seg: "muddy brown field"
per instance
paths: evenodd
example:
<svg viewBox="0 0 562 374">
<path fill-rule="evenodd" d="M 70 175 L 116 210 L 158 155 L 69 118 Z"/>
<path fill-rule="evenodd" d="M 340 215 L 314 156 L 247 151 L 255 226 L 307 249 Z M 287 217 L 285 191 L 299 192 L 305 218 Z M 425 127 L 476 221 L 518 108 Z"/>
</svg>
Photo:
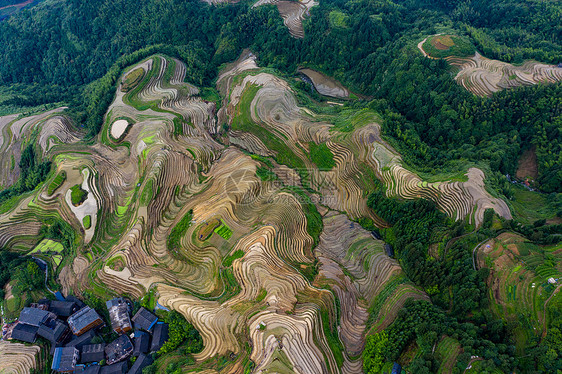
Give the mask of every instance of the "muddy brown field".
<svg viewBox="0 0 562 374">
<path fill-rule="evenodd" d="M 535 147 L 532 147 L 523 153 L 519 161 L 518 168 L 516 173 L 516 177 L 520 179 L 524 179 L 528 177 L 535 180 L 538 176 L 538 168 Z"/>
</svg>

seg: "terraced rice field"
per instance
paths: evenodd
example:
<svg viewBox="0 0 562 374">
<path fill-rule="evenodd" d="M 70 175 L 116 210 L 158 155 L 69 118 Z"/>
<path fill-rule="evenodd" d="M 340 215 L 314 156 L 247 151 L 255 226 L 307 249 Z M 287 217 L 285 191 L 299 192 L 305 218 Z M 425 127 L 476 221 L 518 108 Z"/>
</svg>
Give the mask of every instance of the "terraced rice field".
<svg viewBox="0 0 562 374">
<path fill-rule="evenodd" d="M 562 69 L 554 65 L 543 64 L 535 61 L 526 61 L 522 66 L 517 66 L 496 60 L 488 59 L 477 53 L 472 58 L 448 58 L 448 63 L 461 69 L 454 79 L 465 88 L 478 96 L 490 96 L 495 92 L 506 89 L 522 86 L 528 86 L 538 84 L 556 83 L 562 80 Z"/>
<path fill-rule="evenodd" d="M 491 310 L 499 316 L 507 320 L 523 320 L 524 331 L 516 335 L 523 339 L 536 335 L 536 331 L 545 331 L 545 320 L 544 311 L 546 307 L 545 303 L 556 287 L 548 283 L 549 278 L 562 278 L 562 266 L 560 262 L 562 255 L 555 250 L 546 248 L 541 248 L 528 242 L 521 236 L 510 233 L 504 233 L 496 238 L 485 243 L 478 249 L 477 258 L 479 267 L 487 267 L 492 270 L 488 280 L 490 291 Z M 519 341 L 518 346 L 524 346 L 524 341 Z"/>
<path fill-rule="evenodd" d="M 436 349 L 437 354 L 441 361 L 441 364 L 439 368 L 438 373 L 449 374 L 453 372 L 453 369 L 457 361 L 457 357 L 462 351 L 460 344 L 457 340 L 447 336 L 444 336 L 439 342 Z"/>
<path fill-rule="evenodd" d="M 384 254 L 383 244 L 351 220 L 367 216 L 382 228 L 387 224 L 368 209 L 366 192 L 372 188 L 376 177 L 388 185 L 388 194 L 409 198 L 428 197 L 452 217 L 481 221 L 484 209 L 491 207 L 506 218 L 511 214 L 503 201 L 488 196 L 483 185 L 484 173 L 470 168 L 465 181 L 428 183 L 403 167 L 400 155 L 381 138 L 376 114 L 360 112 L 348 114 L 344 132 L 337 119 L 300 106 L 288 82 L 258 67 L 251 52 L 222 69 L 216 85 L 224 101 L 217 112 L 216 103 L 202 100 L 199 88 L 185 82 L 186 66 L 181 61 L 162 55 L 151 56 L 124 72 L 95 144 L 83 142 L 59 110 L 26 119 L 1 118 L 0 163 L 5 164 L 12 154 L 16 159 L 26 137 L 36 132 L 43 157 L 53 160 L 54 173 L 38 190 L 10 203 L 0 214 L 0 246 L 51 253 L 58 245 L 47 241 L 37 248 L 36 238 L 46 218 L 60 218 L 72 225 L 79 238 L 76 257 L 62 260 L 58 277 L 64 293 L 90 290 L 103 299 L 121 293 L 138 299 L 148 293 L 163 306 L 179 311 L 201 332 L 205 349 L 195 357 L 199 365 L 224 358 L 228 369 L 247 368 L 251 360 L 256 373 L 362 372 L 360 357 L 366 332 L 387 328 L 408 299 L 428 299 L 426 294 L 409 283 L 397 262 Z M 312 151 L 321 147 L 323 154 L 331 154 L 330 168 L 321 168 L 309 159 Z M 72 205 L 70 189 L 77 184 L 88 194 L 84 203 Z M 0 182 L 5 185 L 16 180 L 19 170 L 0 171 Z M 229 124 L 229 147 L 217 141 L 223 124 Z M 127 130 L 120 135 L 114 132 L 117 121 L 127 117 Z M 270 178 L 260 178 L 256 172 L 266 169 Z M 142 79 L 126 79 L 133 71 Z"/>
<path fill-rule="evenodd" d="M 30 373 L 32 370 L 37 369 L 37 356 L 40 350 L 40 347 L 33 345 L 26 345 L 18 343 L 12 343 L 0 340 L 0 372 L 3 374 L 23 374 Z"/>
<path fill-rule="evenodd" d="M 304 29 L 302 23 L 305 17 L 310 16 L 310 9 L 319 4 L 313 0 L 300 0 L 296 1 L 290 0 L 291 1 L 281 0 L 259 0 L 252 6 L 255 7 L 268 4 L 274 4 L 277 6 L 279 13 L 283 19 L 285 25 L 288 28 L 291 35 L 296 38 L 304 38 Z"/>
<path fill-rule="evenodd" d="M 445 58 L 449 64 L 460 70 L 454 78 L 458 83 L 466 89 L 478 96 L 490 96 L 494 93 L 504 89 L 541 84 L 555 83 L 562 80 L 562 68 L 553 65 L 549 65 L 534 61 L 525 61 L 522 65 L 517 66 L 497 60 L 489 59 L 476 52 L 474 55 L 467 55 L 451 53 L 444 55 L 437 55 L 437 57 Z M 425 49 L 430 42 L 434 44 L 437 50 L 442 50 L 445 45 L 441 43 L 447 36 L 441 35 L 426 38 L 418 44 L 418 48 L 426 58 L 435 58 L 435 54 L 429 53 Z"/>
<path fill-rule="evenodd" d="M 61 243 L 53 241 L 48 239 L 43 239 L 31 252 L 30 250 L 29 254 L 37 254 L 42 255 L 49 259 L 52 259 L 53 263 L 54 263 L 55 267 L 58 267 L 62 260 L 62 256 L 61 252 L 65 249 Z"/>
<path fill-rule="evenodd" d="M 331 78 L 326 76 L 323 74 L 311 69 L 299 69 L 298 71 L 303 74 L 307 76 L 312 82 L 316 90 L 321 94 L 327 96 L 338 98 L 348 98 L 350 94 L 349 91 L 338 82 Z"/>
</svg>

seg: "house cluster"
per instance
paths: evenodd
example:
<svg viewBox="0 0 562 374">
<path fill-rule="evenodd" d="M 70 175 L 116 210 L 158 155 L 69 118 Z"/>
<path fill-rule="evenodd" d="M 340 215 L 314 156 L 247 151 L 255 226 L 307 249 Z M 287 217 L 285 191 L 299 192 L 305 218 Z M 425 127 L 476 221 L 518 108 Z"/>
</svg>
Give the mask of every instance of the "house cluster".
<svg viewBox="0 0 562 374">
<path fill-rule="evenodd" d="M 123 298 L 116 298 L 106 302 L 112 329 L 120 336 L 106 345 L 96 331 L 106 324 L 96 311 L 75 297 L 71 296 L 63 300 L 42 300 L 23 309 L 17 321 L 8 328 L 5 338 L 34 343 L 39 336 L 50 342 L 50 352 L 53 357 L 52 370 L 59 373 L 110 374 L 141 374 L 143 369 L 152 363 L 150 353 L 158 351 L 168 339 L 168 325 L 158 321 L 158 317 L 143 307 L 131 318 L 131 304 Z M 129 368 L 128 362 L 130 357 L 136 357 L 132 366 Z"/>
</svg>

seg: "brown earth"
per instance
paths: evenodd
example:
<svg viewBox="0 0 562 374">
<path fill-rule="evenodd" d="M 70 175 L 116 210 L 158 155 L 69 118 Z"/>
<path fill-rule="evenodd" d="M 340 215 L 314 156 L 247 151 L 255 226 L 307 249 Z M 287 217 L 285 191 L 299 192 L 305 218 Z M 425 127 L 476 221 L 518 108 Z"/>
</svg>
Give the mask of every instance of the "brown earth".
<svg viewBox="0 0 562 374">
<path fill-rule="evenodd" d="M 452 46 L 455 44 L 449 36 L 443 36 L 441 37 L 434 37 L 431 41 L 432 45 L 439 50 L 447 50 Z"/>
<path fill-rule="evenodd" d="M 535 180 L 538 176 L 538 169 L 536 153 L 535 147 L 532 147 L 524 152 L 519 161 L 518 170 L 517 168 L 516 177 L 520 179 L 524 179 L 528 177 Z"/>
</svg>

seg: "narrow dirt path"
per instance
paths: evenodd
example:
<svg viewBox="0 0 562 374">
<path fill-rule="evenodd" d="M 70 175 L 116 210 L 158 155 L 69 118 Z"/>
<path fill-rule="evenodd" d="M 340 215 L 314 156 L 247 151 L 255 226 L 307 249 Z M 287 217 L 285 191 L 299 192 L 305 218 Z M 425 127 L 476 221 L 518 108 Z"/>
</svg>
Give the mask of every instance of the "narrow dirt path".
<svg viewBox="0 0 562 374">
<path fill-rule="evenodd" d="M 489 238 L 487 238 L 476 245 L 472 252 L 473 267 L 475 271 L 477 270 L 476 266 L 475 255 L 476 250 L 483 244 L 487 241 L 491 239 Z"/>
<path fill-rule="evenodd" d="M 560 284 L 553 292 L 549 298 L 545 301 L 543 311 L 543 319 L 544 327 L 543 332 L 541 337 L 541 341 L 546 337 L 547 333 L 546 313 L 547 305 L 550 300 L 559 292 L 562 287 L 562 284 Z"/>
</svg>

